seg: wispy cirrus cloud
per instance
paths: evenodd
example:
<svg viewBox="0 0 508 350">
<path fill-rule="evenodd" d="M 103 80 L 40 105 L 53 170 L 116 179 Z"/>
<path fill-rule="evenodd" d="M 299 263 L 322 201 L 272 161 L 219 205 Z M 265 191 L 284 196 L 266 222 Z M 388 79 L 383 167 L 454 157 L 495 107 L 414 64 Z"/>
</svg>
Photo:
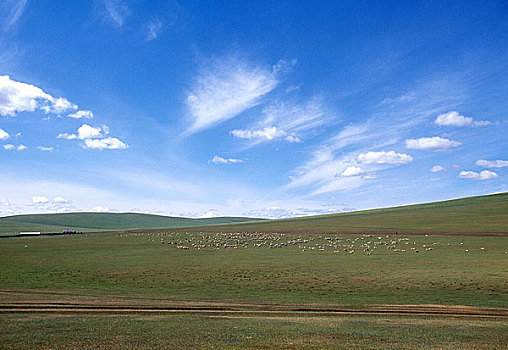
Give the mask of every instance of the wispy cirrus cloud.
<svg viewBox="0 0 508 350">
<path fill-rule="evenodd" d="M 154 40 L 159 36 L 163 29 L 163 23 L 158 19 L 151 19 L 146 25 L 145 32 L 146 30 L 146 41 L 150 41 Z"/>
<path fill-rule="evenodd" d="M 233 130 L 229 133 L 236 137 L 250 140 L 256 143 L 280 139 L 290 142 L 301 142 L 304 135 L 308 132 L 327 123 L 330 119 L 326 113 L 320 98 L 315 97 L 304 103 L 284 102 L 279 100 L 263 109 L 263 118 L 249 129 L 239 129 Z"/>
<path fill-rule="evenodd" d="M 27 4 L 27 0 L 3 0 L 0 6 L 0 25 L 3 31 L 7 32 L 17 23 L 19 19 L 22 15 L 25 9 Z"/>
<path fill-rule="evenodd" d="M 242 61 L 236 58 L 227 58 L 222 60 L 217 60 L 207 68 L 202 70 L 196 78 L 187 96 L 186 101 L 191 122 L 191 126 L 185 131 L 184 135 L 188 135 L 214 126 L 236 116 L 259 103 L 261 98 L 270 92 L 277 86 L 278 82 L 274 74 L 265 68 Z"/>
<path fill-rule="evenodd" d="M 410 93 L 398 98 L 388 100 L 376 106 L 377 110 L 372 117 L 361 123 L 347 125 L 341 130 L 324 141 L 311 155 L 310 159 L 294 169 L 288 184 L 283 187 L 287 189 L 308 189 L 311 196 L 340 191 L 356 189 L 377 178 L 376 172 L 382 170 L 398 167 L 413 161 L 413 157 L 407 153 L 398 152 L 396 146 L 417 126 L 422 124 L 448 106 L 455 104 L 456 97 L 435 96 L 423 97 L 428 94 L 424 91 L 419 93 Z M 349 174 L 356 174 L 352 176 L 344 176 Z"/>
<path fill-rule="evenodd" d="M 130 13 L 130 9 L 124 1 L 120 0 L 104 0 L 103 4 L 104 6 L 104 18 L 117 27 L 123 27 L 125 19 Z"/>
</svg>

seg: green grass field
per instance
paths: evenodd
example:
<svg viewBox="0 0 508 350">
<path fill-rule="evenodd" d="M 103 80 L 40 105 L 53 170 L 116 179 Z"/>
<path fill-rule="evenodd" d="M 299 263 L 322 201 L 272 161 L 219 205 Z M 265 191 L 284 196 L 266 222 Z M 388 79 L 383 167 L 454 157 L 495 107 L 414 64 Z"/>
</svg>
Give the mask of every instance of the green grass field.
<svg viewBox="0 0 508 350">
<path fill-rule="evenodd" d="M 186 227 L 239 222 L 246 221 L 259 221 L 259 219 L 232 217 L 224 217 L 201 219 L 196 219 L 146 214 L 130 213 L 84 213 L 35 214 L 31 215 L 19 215 L 0 218 L 0 235 L 9 235 L 18 234 L 23 231 L 36 231 L 46 233 L 53 232 L 60 232 L 66 229 L 74 229 L 80 232 L 92 232 L 137 229 L 142 229 Z"/>
<path fill-rule="evenodd" d="M 481 196 L 448 201 L 362 211 L 278 220 L 253 223 L 231 224 L 209 227 L 201 227 L 197 230 L 213 232 L 219 231 L 226 232 L 248 231 L 253 232 L 287 232 L 310 233 L 407 233 L 436 233 L 459 234 L 508 234 L 508 193 L 492 195 Z"/>
<path fill-rule="evenodd" d="M 217 230 L 228 226 L 219 224 L 212 233 L 206 230 L 158 229 L 119 233 L 89 233 L 77 235 L 0 238 L 0 321 L 4 325 L 0 330 L 0 344 L 6 348 L 158 348 L 396 348 L 413 349 L 436 348 L 478 348 L 499 349 L 505 347 L 508 339 L 508 240 L 505 209 L 507 194 L 440 203 L 351 214 L 257 223 L 259 232 Z M 315 220 L 331 220 L 334 224 L 316 224 L 312 232 L 322 228 L 337 229 L 337 222 L 359 214 L 366 226 L 373 224 L 371 215 L 379 215 L 379 227 L 387 227 L 399 221 L 398 231 L 424 212 L 450 218 L 433 229 L 440 234 L 373 233 L 285 233 L 290 227 L 308 231 Z M 196 308 L 193 312 L 154 313 L 135 310 L 153 307 Z M 273 224 L 286 226 L 277 233 L 265 228 Z M 441 234 L 449 229 L 444 227 L 459 227 L 459 234 Z M 111 312 L 107 307 L 127 307 L 127 312 Z M 86 307 L 82 311 L 59 309 L 70 306 Z M 16 313 L 14 308 L 21 307 L 29 308 Z M 253 227 L 249 223 L 231 227 Z M 484 220 L 484 230 L 476 220 Z M 384 314 L 378 310 L 392 310 L 390 314 Z M 428 307 L 431 312 L 419 312 Z"/>
<path fill-rule="evenodd" d="M 132 348 L 141 349 L 179 349 L 183 348 L 198 349 L 282 348 L 287 349 L 325 348 L 342 349 L 503 349 L 508 341 L 508 327 L 505 319 L 487 318 L 430 316 L 375 316 L 363 315 L 303 317 L 292 315 L 260 317 L 255 315 L 229 316 L 175 315 L 170 316 L 158 315 L 88 315 L 82 316 L 33 314 L 27 315 L 0 315 L 0 339 L 4 349 L 38 348 L 67 349 L 95 349 L 99 348 L 118 349 Z"/>
<path fill-rule="evenodd" d="M 184 301 L 219 301 L 273 304 L 365 305 L 376 304 L 430 304 L 508 307 L 508 237 L 400 236 L 360 237 L 356 235 L 345 235 L 338 241 L 306 235 L 256 235 L 240 236 L 219 234 L 204 236 L 196 234 L 148 234 L 108 234 L 2 239 L 0 243 L 2 272 L 0 276 L 0 288 L 17 289 L 56 290 L 96 294 L 108 293 L 119 294 L 147 295 Z M 178 249 L 180 243 L 192 247 L 193 242 L 218 244 L 220 248 Z M 310 239 L 306 243 L 270 248 L 270 244 L 283 244 L 296 239 Z M 366 252 L 363 245 L 369 242 L 372 250 L 376 241 L 383 242 L 377 249 Z M 394 249 L 388 249 L 389 243 L 401 239 Z M 298 245 L 308 247 L 304 252 Z M 399 253 L 395 249 L 406 250 Z"/>
<path fill-rule="evenodd" d="M 372 305 L 409 304 L 467 305 L 508 309 L 508 236 L 453 236 L 355 235 L 227 234 L 168 233 L 96 234 L 0 239 L 0 303 L 14 305 L 29 303 L 42 304 L 63 302 L 90 305 L 231 305 L 235 308 L 251 305 L 266 307 L 285 307 L 293 305 L 317 308 L 348 307 L 354 309 Z M 398 348 L 502 348 L 507 342 L 508 319 L 500 317 L 395 314 L 307 315 L 288 313 L 260 315 L 247 311 L 239 314 L 193 314 L 151 315 L 36 313 L 0 313 L 1 322 L 0 341 L 7 348 L 126 348 L 182 347 L 189 348 Z M 372 248 L 364 252 L 366 245 Z"/>
</svg>

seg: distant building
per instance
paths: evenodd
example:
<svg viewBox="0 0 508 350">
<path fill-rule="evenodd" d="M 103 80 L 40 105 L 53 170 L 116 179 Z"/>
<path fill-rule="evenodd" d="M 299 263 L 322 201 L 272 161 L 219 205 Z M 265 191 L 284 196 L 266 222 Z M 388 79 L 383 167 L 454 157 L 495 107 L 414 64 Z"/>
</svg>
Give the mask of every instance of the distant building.
<svg viewBox="0 0 508 350">
<path fill-rule="evenodd" d="M 64 231 L 63 229 L 61 233 L 64 234 L 75 234 L 77 233 L 76 230 L 69 229 L 65 229 Z"/>
<path fill-rule="evenodd" d="M 42 233 L 40 232 L 21 232 L 18 234 L 23 235 L 39 235 Z"/>
</svg>

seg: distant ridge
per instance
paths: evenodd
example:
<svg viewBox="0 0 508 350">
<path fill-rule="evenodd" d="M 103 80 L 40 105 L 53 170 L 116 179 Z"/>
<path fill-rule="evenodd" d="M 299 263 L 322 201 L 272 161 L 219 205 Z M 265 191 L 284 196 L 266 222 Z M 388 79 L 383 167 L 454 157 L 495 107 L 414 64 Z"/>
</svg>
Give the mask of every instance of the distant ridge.
<svg viewBox="0 0 508 350">
<path fill-rule="evenodd" d="M 22 231 L 39 231 L 43 233 L 56 232 L 60 232 L 66 229 L 72 229 L 83 232 L 120 230 L 145 229 L 166 228 L 189 227 L 218 224 L 234 223 L 250 221 L 258 221 L 264 219 L 259 219 L 240 217 L 223 217 L 196 219 L 188 218 L 136 213 L 103 213 L 79 212 L 73 213 L 37 214 L 8 216 L 0 218 L 0 235 L 8 235 L 17 234 Z"/>
<path fill-rule="evenodd" d="M 508 235 L 508 193 L 496 194 L 457 199 L 445 201 L 370 210 L 302 217 L 288 219 L 268 220 L 263 222 L 226 224 L 199 228 L 199 231 L 234 232 L 255 232 L 320 233 L 423 233 L 446 234 L 471 234 Z M 188 231 L 196 231 L 191 227 Z"/>
</svg>

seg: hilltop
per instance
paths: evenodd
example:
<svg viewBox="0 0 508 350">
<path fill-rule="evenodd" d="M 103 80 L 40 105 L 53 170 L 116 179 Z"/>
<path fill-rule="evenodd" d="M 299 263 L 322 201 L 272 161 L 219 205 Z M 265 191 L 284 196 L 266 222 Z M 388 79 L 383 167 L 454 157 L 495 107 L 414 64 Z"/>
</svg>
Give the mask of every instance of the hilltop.
<svg viewBox="0 0 508 350">
<path fill-rule="evenodd" d="M 258 221 L 263 219 L 257 219 L 241 217 L 224 217 L 197 219 L 188 218 L 136 213 L 103 213 L 81 212 L 76 213 L 37 214 L 8 216 L 0 218 L 0 235 L 17 234 L 22 231 L 39 231 L 43 233 L 56 232 L 60 232 L 66 229 L 72 229 L 82 232 L 91 232 L 121 230 L 189 227 L 250 221 Z"/>
<path fill-rule="evenodd" d="M 334 233 L 423 233 L 446 234 L 508 234 L 508 193 L 496 194 L 457 199 L 445 201 L 353 212 L 264 221 L 255 223 L 225 224 L 199 228 L 199 231 L 242 232 Z M 196 231 L 191 227 L 188 231 Z"/>
</svg>

